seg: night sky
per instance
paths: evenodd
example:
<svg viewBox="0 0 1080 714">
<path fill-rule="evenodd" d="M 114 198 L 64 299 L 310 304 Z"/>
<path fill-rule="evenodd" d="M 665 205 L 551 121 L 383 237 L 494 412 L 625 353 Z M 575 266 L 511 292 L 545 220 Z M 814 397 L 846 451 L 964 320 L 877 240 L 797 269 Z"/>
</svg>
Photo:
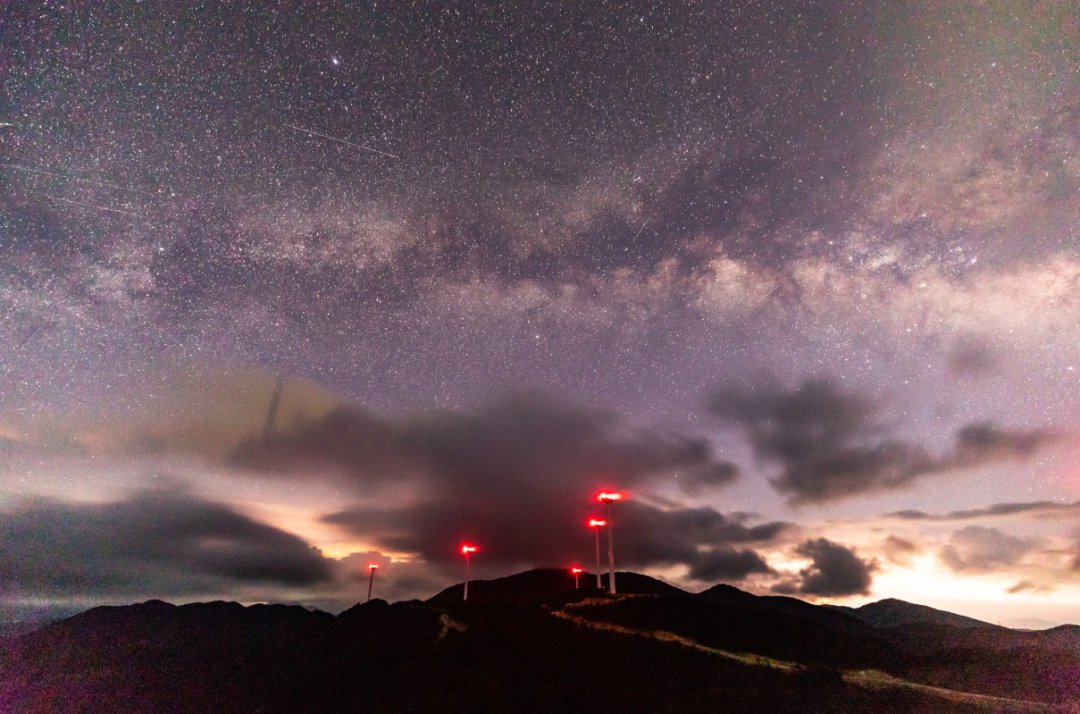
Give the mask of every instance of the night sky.
<svg viewBox="0 0 1080 714">
<path fill-rule="evenodd" d="M 368 562 L 379 562 L 378 597 L 426 597 L 464 577 L 460 542 L 476 541 L 475 574 L 491 578 L 536 565 L 593 567 L 592 496 L 601 488 L 625 488 L 631 499 L 615 506 L 617 563 L 695 591 L 725 581 L 751 591 L 854 604 L 892 596 L 1006 624 L 1080 621 L 1080 10 L 1073 2 L 230 2 L 8 2 L 0 13 L 0 611 L 151 599 L 300 602 L 338 611 L 366 595 Z M 283 384 L 273 429 L 264 428 L 278 376 Z"/>
</svg>

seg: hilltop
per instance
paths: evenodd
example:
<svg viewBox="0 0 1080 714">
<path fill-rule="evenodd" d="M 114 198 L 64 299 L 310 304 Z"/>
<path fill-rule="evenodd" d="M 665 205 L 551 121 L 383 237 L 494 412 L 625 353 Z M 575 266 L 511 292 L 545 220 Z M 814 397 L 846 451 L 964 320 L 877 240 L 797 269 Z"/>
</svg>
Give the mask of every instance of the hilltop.
<svg viewBox="0 0 1080 714">
<path fill-rule="evenodd" d="M 723 585 L 695 595 L 640 574 L 618 573 L 621 594 L 613 598 L 589 586 L 576 591 L 563 571 L 539 570 L 470 584 L 470 602 L 460 602 L 460 584 L 425 601 L 390 604 L 378 599 L 334 615 L 301 607 L 214 602 L 178 606 L 158 601 L 91 610 L 14 639 L 0 655 L 0 710 L 26 712 L 219 712 L 562 711 L 602 707 L 622 711 L 716 711 L 720 704 L 725 712 L 1064 712 L 1080 695 L 1080 628 L 1069 627 L 1040 632 L 1023 632 L 981 624 L 963 625 L 900 601 L 854 610 L 817 606 L 791 598 L 760 597 Z M 873 625 L 869 614 L 906 612 L 920 617 L 890 616 L 886 627 Z"/>
</svg>

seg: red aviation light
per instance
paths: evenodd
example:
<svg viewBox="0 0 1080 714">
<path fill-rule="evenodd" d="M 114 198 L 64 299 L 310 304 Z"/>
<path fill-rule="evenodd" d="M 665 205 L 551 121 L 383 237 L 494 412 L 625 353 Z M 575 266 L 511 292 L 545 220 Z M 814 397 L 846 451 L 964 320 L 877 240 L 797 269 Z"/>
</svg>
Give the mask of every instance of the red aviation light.
<svg viewBox="0 0 1080 714">
<path fill-rule="evenodd" d="M 595 528 L 602 527 L 607 525 L 607 520 L 592 518 L 587 522 L 587 526 Z"/>
<path fill-rule="evenodd" d="M 571 568 L 571 573 L 576 575 L 581 573 L 584 572 L 582 568 L 575 566 Z"/>
<path fill-rule="evenodd" d="M 374 570 L 379 568 L 379 564 L 372 563 L 368 565 L 369 570 Z"/>
<path fill-rule="evenodd" d="M 466 556 L 477 551 L 478 550 L 476 546 L 467 544 L 461 545 L 461 553 Z"/>
<path fill-rule="evenodd" d="M 624 498 L 624 494 L 620 492 L 601 492 L 597 495 L 596 500 L 603 503 L 608 503 L 625 499 Z"/>
</svg>

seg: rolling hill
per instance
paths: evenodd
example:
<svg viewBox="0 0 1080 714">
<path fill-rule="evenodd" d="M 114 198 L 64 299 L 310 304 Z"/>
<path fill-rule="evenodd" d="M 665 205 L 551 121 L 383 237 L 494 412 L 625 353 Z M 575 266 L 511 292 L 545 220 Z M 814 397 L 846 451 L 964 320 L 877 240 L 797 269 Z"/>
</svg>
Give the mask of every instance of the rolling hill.
<svg viewBox="0 0 1080 714">
<path fill-rule="evenodd" d="M 963 623 L 898 601 L 868 611 L 873 615 L 889 611 L 888 626 L 875 626 L 855 610 L 817 606 L 787 597 L 758 597 L 724 585 L 693 595 L 643 575 L 619 573 L 620 596 L 611 597 L 590 587 L 576 590 L 564 571 L 540 570 L 470 584 L 470 602 L 462 603 L 459 584 L 426 601 L 391 604 L 378 600 L 355 606 L 337 616 L 296 606 L 205 603 L 177 606 L 157 601 L 121 607 L 96 608 L 11 640 L 0 654 L 0 712 L 219 712 L 562 711 L 608 707 L 618 711 L 835 712 L 1065 712 L 1080 696 L 1080 627 L 1034 633 Z"/>
</svg>

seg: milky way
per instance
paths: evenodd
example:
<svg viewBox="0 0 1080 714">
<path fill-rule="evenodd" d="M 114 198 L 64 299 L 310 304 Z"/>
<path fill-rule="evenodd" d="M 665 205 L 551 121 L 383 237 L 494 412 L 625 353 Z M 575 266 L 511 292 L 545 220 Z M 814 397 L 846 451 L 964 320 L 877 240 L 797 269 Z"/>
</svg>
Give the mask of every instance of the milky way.
<svg viewBox="0 0 1080 714">
<path fill-rule="evenodd" d="M 15 3 L 0 12 L 0 500 L 5 537 L 29 544 L 0 590 L 11 603 L 95 596 L 230 596 L 347 604 L 362 558 L 379 558 L 397 595 L 419 595 L 453 577 L 455 537 L 486 538 L 488 576 L 551 558 L 588 560 L 590 533 L 573 531 L 594 488 L 619 481 L 635 490 L 625 561 L 693 588 L 723 577 L 751 589 L 827 597 L 895 595 L 990 617 L 1035 612 L 1052 621 L 1080 620 L 1077 439 L 1080 418 L 1080 13 L 1070 2 L 906 3 L 152 3 Z M 93 586 L 96 571 L 51 575 L 29 548 L 49 519 L 83 528 L 105 583 L 119 566 L 109 555 L 121 529 L 146 551 L 131 557 L 160 576 L 151 588 Z M 186 531 L 190 549 L 154 549 L 172 530 L 143 525 L 143 510 L 176 523 L 201 512 L 208 531 Z M 277 374 L 286 380 L 276 434 L 257 440 Z M 259 530 L 285 546 L 281 564 L 267 564 Z M 204 540 L 232 535 L 230 555 L 206 551 Z M 935 576 L 954 583 L 954 596 L 927 588 Z M 184 562 L 199 574 L 182 584 Z"/>
</svg>

